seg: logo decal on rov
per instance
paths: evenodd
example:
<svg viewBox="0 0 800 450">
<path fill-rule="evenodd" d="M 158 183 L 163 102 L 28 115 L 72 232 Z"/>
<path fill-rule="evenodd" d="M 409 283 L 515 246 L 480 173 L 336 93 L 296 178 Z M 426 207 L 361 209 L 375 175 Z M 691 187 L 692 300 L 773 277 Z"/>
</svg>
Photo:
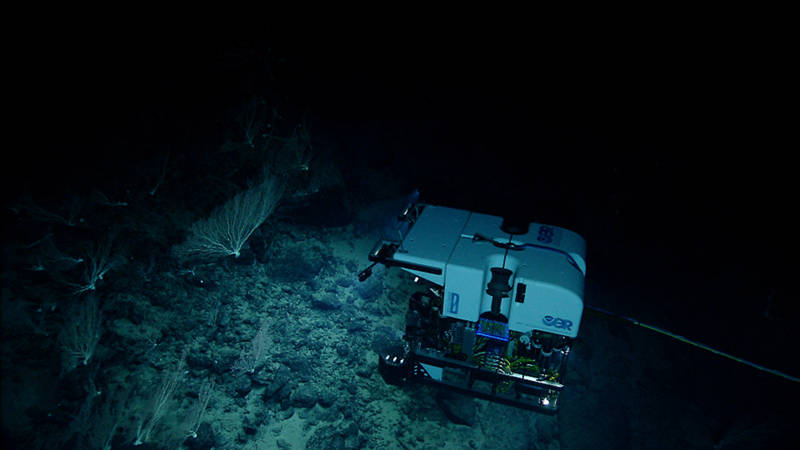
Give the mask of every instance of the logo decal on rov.
<svg viewBox="0 0 800 450">
<path fill-rule="evenodd" d="M 558 328 L 568 330 L 566 331 L 571 331 L 572 321 L 565 319 L 559 318 L 555 318 L 549 315 L 543 317 L 543 322 L 546 326 Z"/>
</svg>

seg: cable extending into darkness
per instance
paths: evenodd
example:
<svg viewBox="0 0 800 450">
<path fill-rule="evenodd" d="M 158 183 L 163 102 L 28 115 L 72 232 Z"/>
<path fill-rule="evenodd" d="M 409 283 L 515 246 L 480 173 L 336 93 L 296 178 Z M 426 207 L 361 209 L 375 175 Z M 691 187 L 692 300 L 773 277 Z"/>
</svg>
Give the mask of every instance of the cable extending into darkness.
<svg viewBox="0 0 800 450">
<path fill-rule="evenodd" d="M 659 333 L 680 341 L 732 360 L 754 368 L 786 379 L 795 382 L 800 382 L 800 378 L 792 376 L 777 370 L 768 368 L 722 351 L 713 348 L 709 346 L 689 339 L 658 327 L 645 323 L 641 322 L 636 319 L 609 311 L 602 308 L 584 305 L 585 308 L 616 318 Z"/>
</svg>

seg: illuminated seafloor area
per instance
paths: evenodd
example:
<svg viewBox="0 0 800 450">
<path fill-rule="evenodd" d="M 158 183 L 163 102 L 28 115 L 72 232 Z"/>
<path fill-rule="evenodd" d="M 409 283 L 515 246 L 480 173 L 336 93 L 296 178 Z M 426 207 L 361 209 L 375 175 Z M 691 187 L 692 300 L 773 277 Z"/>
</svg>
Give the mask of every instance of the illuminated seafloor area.
<svg viewBox="0 0 800 450">
<path fill-rule="evenodd" d="M 36 59 L 25 53 L 18 117 L 35 117 L 16 128 L 26 145 L 3 163 L 2 370 L 2 447 L 9 449 L 181 448 L 188 449 L 759 449 L 796 448 L 797 343 L 796 220 L 787 215 L 793 204 L 791 170 L 770 140 L 779 124 L 748 91 L 752 78 L 729 75 L 724 54 L 712 63 L 663 43 L 647 54 L 582 49 L 580 58 L 553 54 L 531 63 L 532 47 L 476 43 L 284 46 L 253 40 L 233 44 L 120 41 L 112 45 L 89 37 L 68 42 L 42 37 Z M 402 337 L 414 277 L 401 269 L 376 267 L 370 279 L 357 280 L 371 250 L 417 189 L 423 202 L 503 216 L 508 214 L 573 230 L 587 240 L 585 310 L 567 367 L 557 415 L 547 415 L 417 384 L 389 385 L 378 372 L 378 354 Z M 234 229 L 251 222 L 235 253 L 208 243 L 209 229 Z M 236 205 L 250 205 L 245 216 L 219 220 Z"/>
</svg>

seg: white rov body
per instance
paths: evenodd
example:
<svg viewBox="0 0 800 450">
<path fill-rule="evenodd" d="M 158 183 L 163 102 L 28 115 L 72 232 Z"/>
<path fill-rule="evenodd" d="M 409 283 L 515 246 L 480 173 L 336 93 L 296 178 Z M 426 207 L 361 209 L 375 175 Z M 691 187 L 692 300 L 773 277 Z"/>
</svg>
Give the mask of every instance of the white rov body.
<svg viewBox="0 0 800 450">
<path fill-rule="evenodd" d="M 512 289 L 509 296 L 502 300 L 500 311 L 508 320 L 508 330 L 525 333 L 537 330 L 573 338 L 577 336 L 583 309 L 586 243 L 581 236 L 567 229 L 532 222 L 527 234 L 510 235 L 501 230 L 502 218 L 448 207 L 426 205 L 394 255 L 396 261 L 437 269 L 438 274 L 407 268 L 403 269 L 444 288 L 442 316 L 476 323 L 481 314 L 491 309 L 492 299 L 486 288 L 492 277 L 491 269 L 502 267 L 513 272 L 508 282 Z M 493 243 L 513 245 L 513 251 L 498 247 Z"/>
</svg>

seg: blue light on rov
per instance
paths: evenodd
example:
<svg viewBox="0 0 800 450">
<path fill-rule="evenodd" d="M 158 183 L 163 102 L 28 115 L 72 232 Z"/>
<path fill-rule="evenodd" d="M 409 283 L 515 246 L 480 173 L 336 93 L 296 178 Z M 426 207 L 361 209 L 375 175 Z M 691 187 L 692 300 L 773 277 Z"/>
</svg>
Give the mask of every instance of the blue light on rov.
<svg viewBox="0 0 800 450">
<path fill-rule="evenodd" d="M 508 324 L 503 322 L 488 319 L 484 318 L 480 318 L 478 324 L 478 328 L 476 332 L 477 335 L 500 341 L 509 342 L 509 335 Z"/>
</svg>

